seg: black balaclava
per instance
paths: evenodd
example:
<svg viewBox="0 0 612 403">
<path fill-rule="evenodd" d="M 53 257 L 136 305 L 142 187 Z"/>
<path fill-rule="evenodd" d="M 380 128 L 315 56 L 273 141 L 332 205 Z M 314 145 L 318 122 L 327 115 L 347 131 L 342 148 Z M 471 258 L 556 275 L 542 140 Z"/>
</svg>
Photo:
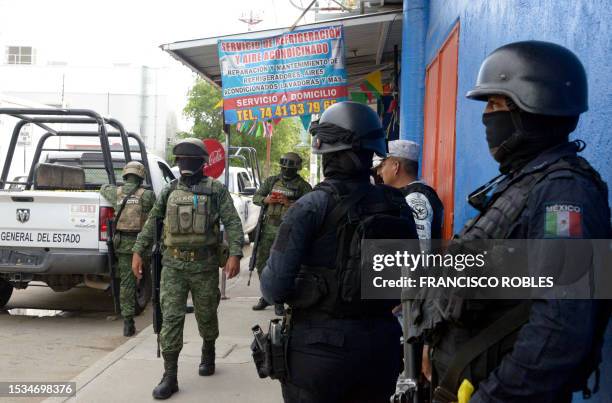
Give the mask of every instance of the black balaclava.
<svg viewBox="0 0 612 403">
<path fill-rule="evenodd" d="M 203 166 L 206 161 L 202 158 L 195 158 L 191 157 L 187 158 L 183 157 L 178 157 L 177 162 L 181 175 L 181 179 L 185 184 L 189 185 L 193 185 L 198 183 L 202 179 L 203 175 Z"/>
<path fill-rule="evenodd" d="M 576 127 L 578 120 L 578 116 L 563 117 L 533 114 L 518 110 L 514 107 L 512 111 L 501 111 L 483 114 L 482 121 L 486 128 L 486 139 L 493 156 L 500 164 L 499 171 L 505 174 L 519 169 L 545 150 L 554 146 L 568 141 L 568 136 Z"/>
<path fill-rule="evenodd" d="M 363 180 L 369 182 L 370 171 L 372 164 L 372 160 L 373 152 L 369 150 L 365 150 L 353 151 L 349 150 L 347 151 L 341 151 L 323 154 L 322 161 L 323 169 L 323 173 L 326 179 L 336 179 L 345 180 L 350 179 Z"/>
<path fill-rule="evenodd" d="M 295 178 L 299 174 L 296 172 L 298 172 L 297 168 L 293 168 L 281 167 L 280 170 L 281 172 L 281 176 L 283 180 L 289 181 Z"/>
</svg>

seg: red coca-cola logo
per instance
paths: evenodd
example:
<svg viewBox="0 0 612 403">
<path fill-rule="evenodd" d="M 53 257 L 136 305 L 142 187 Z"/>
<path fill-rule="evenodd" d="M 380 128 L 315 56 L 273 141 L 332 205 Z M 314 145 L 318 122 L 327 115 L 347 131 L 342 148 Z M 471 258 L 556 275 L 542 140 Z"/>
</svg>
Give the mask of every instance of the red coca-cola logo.
<svg viewBox="0 0 612 403">
<path fill-rule="evenodd" d="M 208 151 L 209 155 L 209 161 L 205 164 L 203 169 L 205 175 L 214 178 L 220 177 L 224 170 L 225 166 L 225 151 L 222 144 L 218 140 L 214 139 L 204 139 L 203 141 L 205 146 Z"/>
</svg>

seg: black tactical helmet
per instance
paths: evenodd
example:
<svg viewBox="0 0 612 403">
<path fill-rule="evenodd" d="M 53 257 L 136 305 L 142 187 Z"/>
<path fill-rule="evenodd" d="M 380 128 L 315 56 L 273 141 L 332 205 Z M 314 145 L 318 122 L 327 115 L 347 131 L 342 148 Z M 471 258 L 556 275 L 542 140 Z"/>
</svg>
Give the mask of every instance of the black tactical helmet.
<svg viewBox="0 0 612 403">
<path fill-rule="evenodd" d="M 576 116 L 588 110 L 587 78 L 584 68 L 577 56 L 568 49 L 553 43 L 537 41 L 524 41 L 509 44 L 494 50 L 481 65 L 475 87 L 465 95 L 469 98 L 484 101 L 491 95 L 504 95 L 510 98 L 520 109 L 530 113 L 557 116 Z"/>
<path fill-rule="evenodd" d="M 209 156 L 208 152 L 202 140 L 195 138 L 186 138 L 179 141 L 173 148 L 173 154 L 177 157 L 189 158 L 198 157 L 203 158 L 207 163 Z"/>
<path fill-rule="evenodd" d="M 297 153 L 293 152 L 289 152 L 282 155 L 280 159 L 280 167 L 283 168 L 295 169 L 300 170 L 302 167 L 302 159 Z"/>
<path fill-rule="evenodd" d="M 358 150 L 363 149 L 373 151 L 382 158 L 386 156 L 385 134 L 382 128 L 380 119 L 374 110 L 368 106 L 360 103 L 349 101 L 343 101 L 329 107 L 321 116 L 318 122 L 312 122 L 310 131 L 313 136 L 312 147 L 313 154 L 322 154 L 345 150 Z"/>
</svg>

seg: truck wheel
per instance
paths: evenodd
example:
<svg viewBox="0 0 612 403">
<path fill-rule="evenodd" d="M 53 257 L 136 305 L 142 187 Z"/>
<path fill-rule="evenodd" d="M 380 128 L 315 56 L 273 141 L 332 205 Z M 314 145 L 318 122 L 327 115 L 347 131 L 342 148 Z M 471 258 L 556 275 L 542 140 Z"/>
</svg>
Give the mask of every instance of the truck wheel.
<svg viewBox="0 0 612 403">
<path fill-rule="evenodd" d="M 151 276 L 150 267 L 145 267 L 143 271 L 143 276 L 141 280 L 137 285 L 136 290 L 136 298 L 135 311 L 136 315 L 140 315 L 145 309 L 147 305 L 151 299 L 152 293 L 152 283 Z"/>
<path fill-rule="evenodd" d="M 0 309 L 4 307 L 7 304 L 11 297 L 13 291 L 13 287 L 8 281 L 1 279 L 0 280 Z"/>
</svg>

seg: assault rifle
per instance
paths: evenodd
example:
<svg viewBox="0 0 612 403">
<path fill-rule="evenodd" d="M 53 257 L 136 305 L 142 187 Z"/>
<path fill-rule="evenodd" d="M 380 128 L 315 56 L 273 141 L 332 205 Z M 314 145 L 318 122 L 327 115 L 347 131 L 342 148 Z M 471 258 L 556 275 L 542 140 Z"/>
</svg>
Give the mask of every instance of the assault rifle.
<svg viewBox="0 0 612 403">
<path fill-rule="evenodd" d="M 390 403 L 424 403 L 429 399 L 425 399 L 426 392 L 423 387 L 419 382 L 420 374 L 421 371 L 417 363 L 422 360 L 416 358 L 422 353 L 422 344 L 409 343 L 406 341 L 408 325 L 408 315 L 412 312 L 410 311 L 412 301 L 408 300 L 402 303 L 403 315 L 404 325 L 403 323 L 404 333 L 403 345 L 404 369 L 397 381 L 395 394 L 390 399 Z"/>
<path fill-rule="evenodd" d="M 155 218 L 155 224 L 154 243 L 151 256 L 152 274 L 152 282 L 153 290 L 152 294 L 153 316 L 153 326 L 154 332 L 157 336 L 157 357 L 160 358 L 160 334 L 163 321 L 160 300 L 160 288 L 162 265 L 161 240 L 161 236 L 163 225 L 163 220 L 160 218 Z"/>
<path fill-rule="evenodd" d="M 116 314 L 120 314 L 120 301 L 119 280 L 117 277 L 117 260 L 115 252 L 113 239 L 115 234 L 114 227 L 114 222 L 110 217 L 107 221 L 107 236 L 106 243 L 108 251 L 107 259 L 110 277 L 110 284 L 113 301 L 114 310 Z"/>
<path fill-rule="evenodd" d="M 255 236 L 253 248 L 249 263 L 249 276 L 247 286 L 250 286 L 251 277 L 254 270 L 256 266 L 256 259 L 257 251 L 260 240 L 263 227 L 263 222 L 267 206 L 265 205 L 261 207 L 259 214 L 257 226 L 255 232 Z"/>
</svg>

